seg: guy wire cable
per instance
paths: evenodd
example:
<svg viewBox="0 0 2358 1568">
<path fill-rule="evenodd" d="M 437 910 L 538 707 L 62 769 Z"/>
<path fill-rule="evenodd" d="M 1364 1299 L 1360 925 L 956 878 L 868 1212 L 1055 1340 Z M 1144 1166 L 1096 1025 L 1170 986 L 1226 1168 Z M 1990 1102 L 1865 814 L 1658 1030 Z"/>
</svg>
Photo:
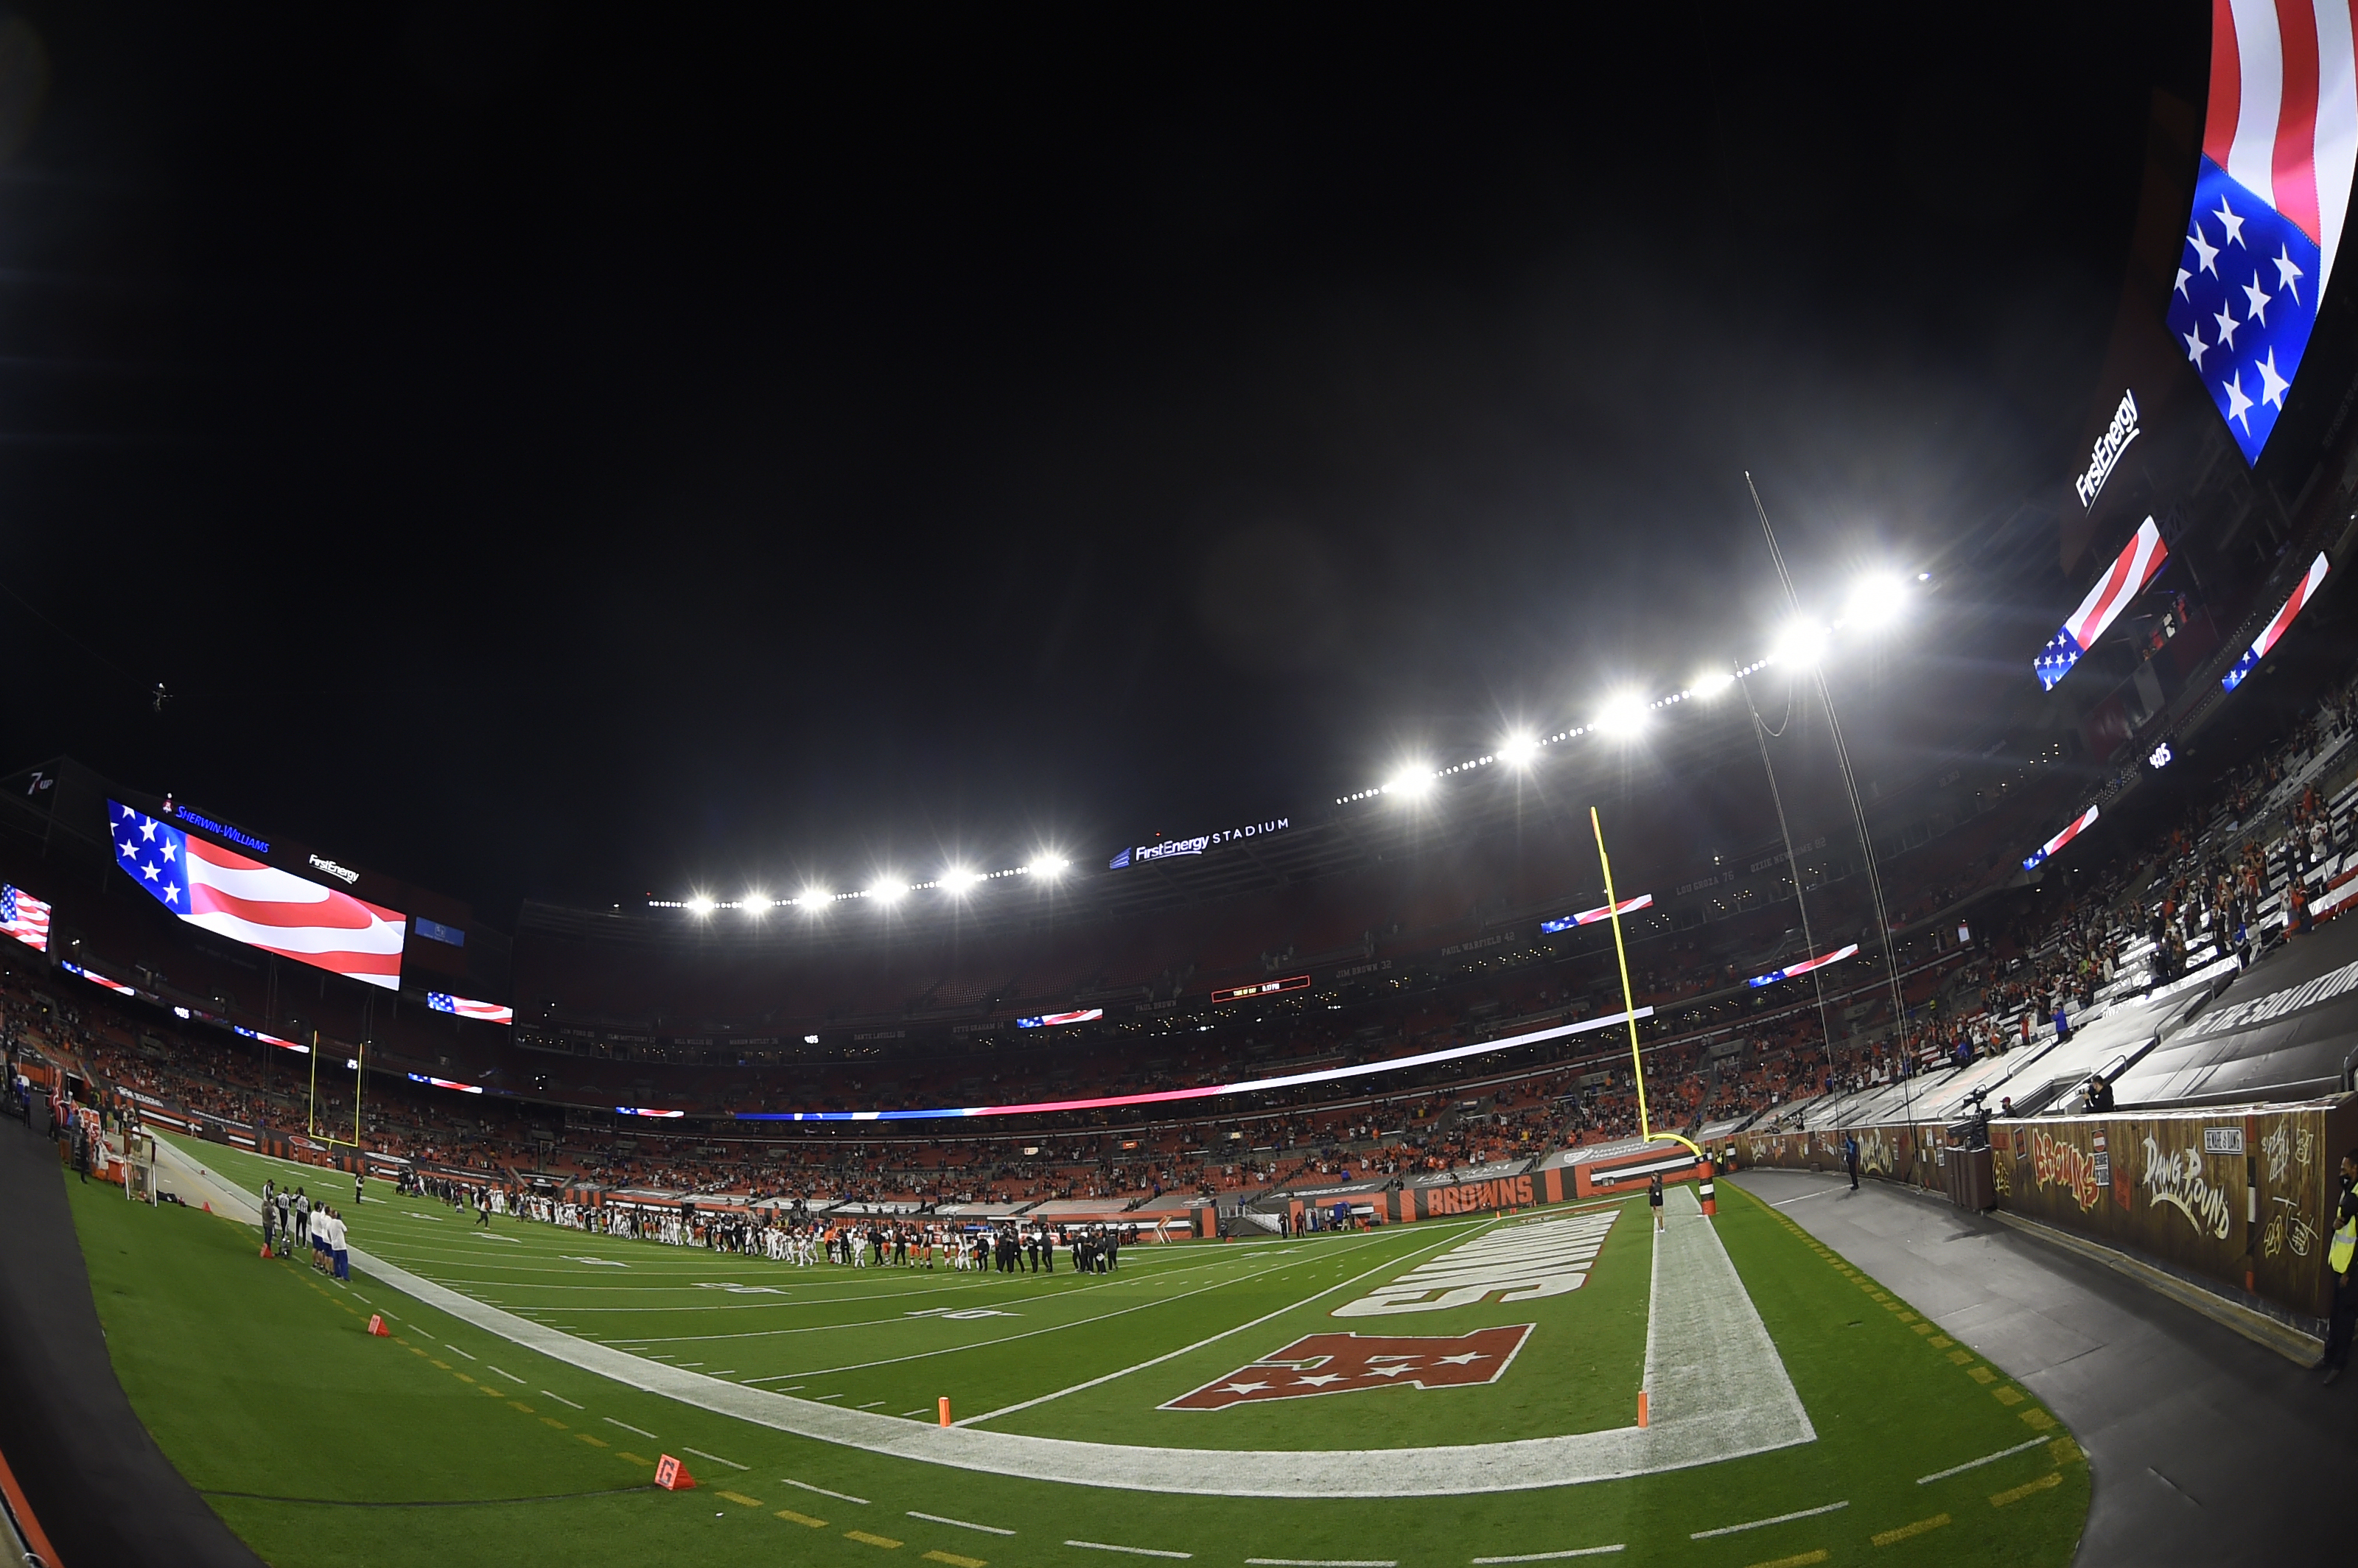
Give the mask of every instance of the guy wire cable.
<svg viewBox="0 0 2358 1568">
<path fill-rule="evenodd" d="M 1870 894 L 1886 961 L 1894 1014 L 1893 1026 L 1898 1056 L 1895 1067 L 1904 1069 L 1909 1060 L 1904 1000 L 1879 871 L 1863 806 L 1821 658 L 1812 665 L 1815 682 L 1827 716 L 1833 750 L 1865 858 Z M 1797 622 L 1802 616 L 1798 596 L 1751 473 L 1744 472 L 1773 562 Z M 1903 1075 L 1903 1106 L 1912 1130 L 1912 1074 Z M 1911 1162 L 1916 1153 L 1911 1131 Z"/>
<path fill-rule="evenodd" d="M 1808 956 L 1814 958 L 1818 952 L 1807 910 L 1798 862 L 1767 743 L 1770 734 L 1760 716 L 1746 681 L 1740 680 L 1754 727 L 1778 819 L 1788 869 L 1791 875 Z M 1823 989 L 1823 967 L 1812 969 L 1829 1076 L 1834 1072 L 1833 1044 Z M 1789 702 L 1786 719 L 1776 732 L 1779 737 L 1790 725 L 1793 710 L 1789 687 Z"/>
</svg>

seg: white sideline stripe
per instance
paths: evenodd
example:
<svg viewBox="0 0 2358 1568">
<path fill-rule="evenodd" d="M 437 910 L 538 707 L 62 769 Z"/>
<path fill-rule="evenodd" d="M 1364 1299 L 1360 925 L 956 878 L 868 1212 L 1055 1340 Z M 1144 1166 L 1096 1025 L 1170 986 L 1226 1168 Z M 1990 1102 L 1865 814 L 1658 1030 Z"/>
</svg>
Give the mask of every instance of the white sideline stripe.
<svg viewBox="0 0 2358 1568">
<path fill-rule="evenodd" d="M 1012 1530 L 968 1521 L 908 1509 L 908 1517 L 1004 1537 L 1011 1537 L 1018 1533 Z"/>
<path fill-rule="evenodd" d="M 584 1407 L 561 1396 L 557 1396 L 551 1390 L 540 1390 L 544 1397 L 549 1398 L 576 1410 L 580 1410 Z"/>
<path fill-rule="evenodd" d="M 607 1423 L 654 1442 L 662 1441 L 654 1433 L 611 1417 L 600 1418 Z"/>
<path fill-rule="evenodd" d="M 1828 1505 L 1739 1524 L 1691 1533 L 1690 1539 L 1696 1541 L 1736 1534 L 1752 1530 L 1838 1511 L 1849 1506 L 1847 1499 Z"/>
<path fill-rule="evenodd" d="M 479 1359 L 471 1354 L 448 1342 L 444 1342 L 447 1347 L 471 1360 Z"/>
<path fill-rule="evenodd" d="M 2037 1438 L 1919 1478 L 1917 1484 L 1920 1486 L 1962 1474 L 2054 1441 L 2052 1435 Z"/>
<path fill-rule="evenodd" d="M 750 1470 L 749 1466 L 701 1450 L 683 1446 L 682 1451 L 698 1457 L 713 1461 L 741 1471 Z"/>
<path fill-rule="evenodd" d="M 1620 1552 L 1626 1549 L 1626 1542 L 1607 1545 L 1534 1553 L 1504 1556 L 1478 1557 L 1471 1561 L 1477 1565 L 1510 1564 L 1567 1559 Z"/>
<path fill-rule="evenodd" d="M 484 1363 L 487 1368 L 508 1379 L 522 1384 L 527 1380 L 509 1372 L 492 1364 Z"/>
<path fill-rule="evenodd" d="M 1169 1559 L 1190 1559 L 1193 1554 L 1189 1552 L 1075 1540 L 1067 1540 L 1063 1543 L 1069 1547 L 1105 1551 L 1115 1552 Z"/>
<path fill-rule="evenodd" d="M 1680 1186 L 1667 1207 L 1679 1223 L 1654 1238 L 1646 1385 L 1652 1393 L 1652 1424 L 1543 1438 L 1382 1450 L 1394 1464 L 1369 1465 L 1366 1451 L 1224 1451 L 1088 1443 L 926 1423 L 795 1399 L 629 1355 L 492 1306 L 356 1250 L 352 1260 L 382 1282 L 479 1329 L 624 1386 L 774 1430 L 893 1457 L 1030 1480 L 1166 1494 L 1303 1498 L 1444 1496 L 1536 1489 L 1685 1468 L 1812 1442 L 1816 1434 L 1738 1274 L 1688 1186 Z M 1673 1367 L 1663 1358 L 1666 1345 L 1693 1358 Z"/>
<path fill-rule="evenodd" d="M 1223 1331 L 1176 1350 L 1070 1387 L 952 1423 L 958 1426 L 970 1426 L 1043 1404 L 1124 1377 L 1205 1347 L 1228 1336 L 1260 1325 L 1375 1274 L 1399 1270 L 1409 1259 L 1462 1241 L 1466 1232 L 1455 1228 L 1451 1235 L 1429 1246 L 1399 1257 L 1249 1322 Z"/>
<path fill-rule="evenodd" d="M 1399 1568 L 1398 1560 L 1312 1560 L 1249 1558 L 1245 1561 L 1252 1568 Z"/>
<path fill-rule="evenodd" d="M 781 1477 L 782 1483 L 813 1493 L 867 1507 L 869 1500 L 804 1482 L 789 1477 Z"/>
</svg>

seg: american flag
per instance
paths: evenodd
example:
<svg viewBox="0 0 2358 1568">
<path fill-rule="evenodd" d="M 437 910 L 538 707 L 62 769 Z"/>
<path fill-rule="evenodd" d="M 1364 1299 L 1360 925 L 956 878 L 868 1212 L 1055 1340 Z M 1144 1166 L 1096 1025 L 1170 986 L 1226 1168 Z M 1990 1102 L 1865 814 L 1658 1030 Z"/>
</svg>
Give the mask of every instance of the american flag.
<svg viewBox="0 0 2358 1568">
<path fill-rule="evenodd" d="M 2050 857 L 2062 849 L 2099 818 L 2099 806 L 2092 805 L 2083 814 L 2046 842 L 2040 849 L 2022 862 L 2025 871 L 2034 869 Z"/>
<path fill-rule="evenodd" d="M 2149 516 L 2034 662 L 2034 671 L 2045 690 L 2052 690 L 2167 562 L 2168 551 L 2154 520 Z"/>
<path fill-rule="evenodd" d="M 2329 569 L 2328 557 L 2320 551 L 2291 595 L 2240 659 L 2223 679 L 2223 691 L 2233 692 L 2267 655 L 2321 583 Z"/>
<path fill-rule="evenodd" d="M 182 919 L 222 936 L 388 989 L 397 989 L 406 922 L 403 914 L 306 880 L 193 836 L 125 805 L 110 801 L 116 865 L 145 892 Z"/>
<path fill-rule="evenodd" d="M 1747 984 L 1753 988 L 1760 988 L 1805 974 L 1856 955 L 1860 949 L 1856 944 L 1850 944 L 1826 954 L 1799 961 L 1765 975 L 1749 979 Z"/>
<path fill-rule="evenodd" d="M 1541 927 L 1541 934 L 1552 934 L 1574 927 L 1594 924 L 1616 914 L 1621 914 L 1650 907 L 1652 903 L 1652 895 L 1648 893 L 1608 905 L 1543 922 Z"/>
<path fill-rule="evenodd" d="M 45 953 L 49 946 L 51 906 L 12 885 L 0 886 L 0 932 Z"/>
<path fill-rule="evenodd" d="M 428 992 L 427 1000 L 430 1009 L 471 1019 L 504 1025 L 513 1025 L 513 1011 L 512 1007 L 441 993 Z"/>
<path fill-rule="evenodd" d="M 2209 103 L 2192 213 L 2167 319 L 2249 464 L 2256 461 L 2281 413 L 2318 316 L 2346 220 L 2358 154 L 2358 60 L 2351 0 L 2213 0 L 2213 36 Z"/>
</svg>

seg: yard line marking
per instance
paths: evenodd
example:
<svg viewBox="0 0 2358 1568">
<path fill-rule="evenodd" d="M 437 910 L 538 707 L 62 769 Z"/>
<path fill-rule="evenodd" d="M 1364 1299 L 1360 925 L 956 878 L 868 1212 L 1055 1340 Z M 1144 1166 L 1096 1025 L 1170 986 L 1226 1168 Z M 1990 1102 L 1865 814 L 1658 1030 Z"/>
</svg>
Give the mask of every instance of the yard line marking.
<svg viewBox="0 0 2358 1568">
<path fill-rule="evenodd" d="M 2044 1437 L 2038 1437 L 2026 1442 L 1957 1465 L 1919 1478 L 1917 1484 L 1923 1485 L 1959 1475 L 2041 1445 L 2050 1440 Z"/>
<path fill-rule="evenodd" d="M 957 1427 L 967 1427 L 1025 1410 L 1118 1379 L 1201 1349 L 1230 1336 L 1256 1327 L 1374 1275 L 1399 1269 L 1407 1260 L 1466 1240 L 1467 1232 L 1460 1230 L 1443 1239 L 1385 1262 L 1242 1325 L 1228 1328 L 1185 1346 L 1084 1382 L 954 1422 Z M 1487 1225 L 1476 1227 L 1476 1233 L 1490 1228 Z"/>
<path fill-rule="evenodd" d="M 869 1500 L 788 1477 L 781 1477 L 782 1483 L 813 1493 L 867 1507 Z"/>
<path fill-rule="evenodd" d="M 937 1550 L 931 1550 L 922 1554 L 925 1560 L 944 1563 L 949 1568 L 986 1568 L 985 1560 L 975 1559 Z"/>
<path fill-rule="evenodd" d="M 1943 1513 L 1876 1534 L 1869 1539 L 1876 1547 L 1889 1545 L 1951 1523 L 1951 1515 Z"/>
<path fill-rule="evenodd" d="M 645 1438 L 652 1442 L 661 1442 L 657 1435 L 611 1417 L 600 1418 L 608 1423 Z"/>
<path fill-rule="evenodd" d="M 854 1408 L 864 1410 L 874 1409 L 880 1406 L 884 1400 L 881 1400 L 861 1404 Z"/>
<path fill-rule="evenodd" d="M 767 1382 L 779 1381 L 787 1377 L 801 1375 L 796 1373 L 791 1373 L 744 1379 L 742 1382 L 750 1387 Z"/>
<path fill-rule="evenodd" d="M 775 1510 L 775 1517 L 812 1528 L 826 1528 L 827 1521 L 789 1509 Z"/>
<path fill-rule="evenodd" d="M 547 1390 L 540 1390 L 543 1396 L 578 1410 L 584 1408 L 580 1405 Z"/>
<path fill-rule="evenodd" d="M 1820 1549 L 1812 1552 L 1773 1560 L 1750 1565 L 1749 1568 L 1809 1568 L 1809 1565 L 1825 1562 L 1830 1554 L 1825 1549 Z"/>
<path fill-rule="evenodd" d="M 851 1530 L 845 1532 L 848 1538 L 879 1547 L 891 1549 L 897 1548 L 903 1543 L 900 1541 L 856 1530 Z"/>
<path fill-rule="evenodd" d="M 1245 1561 L 1252 1568 L 1399 1568 L 1398 1560 L 1311 1560 L 1249 1558 Z"/>
<path fill-rule="evenodd" d="M 479 1358 L 454 1345 L 444 1342 L 449 1348 L 471 1360 Z"/>
<path fill-rule="evenodd" d="M 2061 1472 L 2050 1472 L 2030 1482 L 1993 1495 L 1990 1499 L 1993 1507 L 2004 1507 L 2041 1491 L 2060 1486 L 2061 1479 Z"/>
<path fill-rule="evenodd" d="M 501 1376 L 522 1384 L 527 1380 L 489 1363 L 485 1363 L 486 1368 Z"/>
<path fill-rule="evenodd" d="M 684 1446 L 682 1451 L 742 1471 L 751 1467 L 707 1452 Z"/>
<path fill-rule="evenodd" d="M 740 1493 L 729 1490 L 721 1490 L 717 1494 L 722 1498 L 743 1506 L 757 1508 L 763 1506 L 759 1499 L 753 1499 Z"/>
<path fill-rule="evenodd" d="M 1848 1500 L 1820 1507 L 1726 1527 L 1690 1533 L 1690 1539 L 1695 1541 L 1730 1535 L 1780 1523 L 1834 1512 L 1848 1507 Z"/>
<path fill-rule="evenodd" d="M 997 1535 L 1011 1537 L 1018 1533 L 1012 1530 L 957 1519 L 909 1509 L 907 1516 L 925 1520 Z"/>
<path fill-rule="evenodd" d="M 924 1416 L 929 1412 L 922 1409 L 901 1413 L 903 1419 Z"/>
<path fill-rule="evenodd" d="M 1190 1552 L 1072 1540 L 1067 1540 L 1063 1544 L 1071 1547 L 1168 1559 L 1188 1559 L 1193 1556 Z"/>
<path fill-rule="evenodd" d="M 1471 1561 L 1477 1565 L 1509 1564 L 1574 1558 L 1620 1552 L 1626 1549 L 1626 1542 L 1607 1545 L 1535 1553 L 1504 1556 L 1478 1557 Z"/>
</svg>

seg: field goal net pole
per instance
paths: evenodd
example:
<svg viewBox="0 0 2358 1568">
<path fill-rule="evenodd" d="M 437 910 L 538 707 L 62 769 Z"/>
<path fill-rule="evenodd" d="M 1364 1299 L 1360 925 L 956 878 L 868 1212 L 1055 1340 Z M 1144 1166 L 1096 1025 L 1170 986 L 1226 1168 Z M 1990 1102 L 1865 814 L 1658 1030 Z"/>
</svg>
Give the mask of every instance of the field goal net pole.
<svg viewBox="0 0 2358 1568">
<path fill-rule="evenodd" d="M 1612 928 L 1617 963 L 1625 1003 L 1625 1017 L 1628 1030 L 1642 1141 L 1674 1141 L 1691 1149 L 1699 1162 L 1708 1161 L 1704 1152 L 1690 1139 L 1674 1132 L 1657 1132 L 1650 1128 L 1633 988 L 1630 979 L 1618 907 L 1597 808 L 1591 806 L 1591 816 L 1605 882 L 1606 909 Z"/>
<path fill-rule="evenodd" d="M 315 1028 L 310 1051 L 310 1082 L 309 1103 L 307 1113 L 307 1133 L 310 1138 L 332 1145 L 348 1145 L 357 1151 L 361 1149 L 362 1103 L 365 1076 L 365 1043 L 355 1045 L 352 1061 L 354 1071 L 355 1087 L 352 1136 L 348 1141 L 320 1128 L 318 1112 L 318 1068 L 321 1047 L 320 1034 Z"/>
</svg>

